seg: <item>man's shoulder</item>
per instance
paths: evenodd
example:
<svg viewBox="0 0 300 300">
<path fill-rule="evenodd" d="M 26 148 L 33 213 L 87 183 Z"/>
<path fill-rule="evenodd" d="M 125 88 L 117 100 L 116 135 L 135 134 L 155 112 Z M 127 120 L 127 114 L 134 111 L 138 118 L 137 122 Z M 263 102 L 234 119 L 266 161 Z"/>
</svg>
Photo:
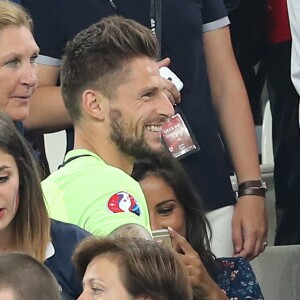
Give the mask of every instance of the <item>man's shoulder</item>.
<svg viewBox="0 0 300 300">
<path fill-rule="evenodd" d="M 117 184 L 121 182 L 125 182 L 129 184 L 136 184 L 136 181 L 129 175 L 120 169 L 107 164 L 98 156 L 90 152 L 85 150 L 75 151 L 73 150 L 68 153 L 64 162 L 60 168 L 56 171 L 51 174 L 45 179 L 43 180 L 42 185 L 44 187 L 48 185 L 62 185 L 75 183 L 79 181 L 83 182 L 89 186 L 101 181 L 102 184 L 104 185 L 109 182 L 112 184 Z"/>
<path fill-rule="evenodd" d="M 76 224 L 90 232 L 97 233 L 101 230 L 101 232 L 108 232 L 113 227 L 111 223 L 117 223 L 116 219 L 122 219 L 120 212 L 131 212 L 130 217 L 134 219 L 139 216 L 145 216 L 147 212 L 147 208 L 144 196 L 140 186 L 136 181 L 123 171 L 119 169 L 106 164 L 100 157 L 87 151 L 72 151 L 72 153 L 68 153 L 65 160 L 66 164 L 43 181 L 42 186 L 49 213 L 52 218 L 62 221 Z M 128 221 L 128 213 L 124 218 Z"/>
<path fill-rule="evenodd" d="M 65 200 L 69 199 L 72 203 L 76 199 L 81 198 L 90 199 L 90 201 L 94 201 L 103 197 L 108 198 L 116 192 L 122 192 L 122 191 L 135 194 L 137 197 L 141 198 L 142 191 L 138 183 L 129 175 L 120 169 L 107 164 L 98 156 L 86 150 L 75 151 L 73 150 L 67 154 L 64 164 L 60 169 L 54 172 L 42 181 L 42 187 L 46 199 L 48 203 L 58 202 L 60 198 Z"/>
</svg>

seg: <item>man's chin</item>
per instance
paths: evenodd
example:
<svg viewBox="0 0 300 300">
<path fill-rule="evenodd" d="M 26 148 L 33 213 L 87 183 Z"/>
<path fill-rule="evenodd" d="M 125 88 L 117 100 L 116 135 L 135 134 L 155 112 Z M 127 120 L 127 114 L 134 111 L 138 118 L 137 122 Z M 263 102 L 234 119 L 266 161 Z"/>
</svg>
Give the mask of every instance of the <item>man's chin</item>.
<svg viewBox="0 0 300 300">
<path fill-rule="evenodd" d="M 163 152 L 166 151 L 166 150 L 162 143 L 152 143 L 154 144 L 149 144 L 148 146 L 151 150 L 153 153 L 157 153 L 158 154 Z"/>
<path fill-rule="evenodd" d="M 155 145 L 155 148 L 153 145 L 149 145 L 138 148 L 140 150 L 134 153 L 134 158 L 137 160 L 146 159 L 151 157 L 155 157 L 160 154 L 167 150 L 162 146 L 162 144 L 158 145 Z"/>
</svg>

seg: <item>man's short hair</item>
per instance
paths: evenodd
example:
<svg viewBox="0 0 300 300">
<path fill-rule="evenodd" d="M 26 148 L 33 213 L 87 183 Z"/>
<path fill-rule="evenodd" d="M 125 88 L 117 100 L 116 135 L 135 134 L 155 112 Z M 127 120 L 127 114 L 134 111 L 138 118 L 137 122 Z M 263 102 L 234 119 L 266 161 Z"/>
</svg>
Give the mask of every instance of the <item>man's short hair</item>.
<svg viewBox="0 0 300 300">
<path fill-rule="evenodd" d="M 66 45 L 61 74 L 61 85 L 62 93 L 65 105 L 72 119 L 76 122 L 81 116 L 81 96 L 84 90 L 91 89 L 99 91 L 106 97 L 110 99 L 114 96 L 115 89 L 126 79 L 127 69 L 127 64 L 133 59 L 141 57 L 147 57 L 156 60 L 158 56 L 159 48 L 157 40 L 151 30 L 132 20 L 117 16 L 104 18 L 99 22 L 94 24 L 77 34 L 75 38 Z"/>
<path fill-rule="evenodd" d="M 15 300 L 60 300 L 60 287 L 52 274 L 44 265 L 28 254 L 14 252 L 0 253 L 0 290 L 12 291 Z"/>
</svg>

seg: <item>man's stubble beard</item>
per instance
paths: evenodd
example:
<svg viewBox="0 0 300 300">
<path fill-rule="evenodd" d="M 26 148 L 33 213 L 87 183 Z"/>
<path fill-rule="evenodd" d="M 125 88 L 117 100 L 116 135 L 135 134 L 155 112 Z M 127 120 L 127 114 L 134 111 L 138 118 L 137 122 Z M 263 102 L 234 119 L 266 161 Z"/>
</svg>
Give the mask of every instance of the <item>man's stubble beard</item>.
<svg viewBox="0 0 300 300">
<path fill-rule="evenodd" d="M 117 109 L 110 109 L 109 115 L 111 126 L 110 138 L 116 145 L 120 151 L 135 159 L 135 160 L 139 160 L 155 156 L 165 151 L 163 145 L 161 145 L 161 149 L 153 150 L 147 143 L 145 139 L 144 129 L 140 137 L 136 137 L 138 136 L 137 131 L 135 135 L 134 134 L 136 129 L 131 127 L 123 121 L 121 111 Z"/>
</svg>

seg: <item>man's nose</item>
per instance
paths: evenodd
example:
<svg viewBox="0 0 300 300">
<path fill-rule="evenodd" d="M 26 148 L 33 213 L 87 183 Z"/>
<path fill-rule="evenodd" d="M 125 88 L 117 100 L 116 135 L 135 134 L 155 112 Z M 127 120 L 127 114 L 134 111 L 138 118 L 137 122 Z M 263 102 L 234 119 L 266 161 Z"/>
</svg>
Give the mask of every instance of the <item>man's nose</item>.
<svg viewBox="0 0 300 300">
<path fill-rule="evenodd" d="M 159 98 L 157 102 L 158 103 L 157 106 L 158 106 L 157 108 L 158 114 L 166 116 L 168 118 L 174 115 L 175 113 L 175 111 L 173 105 L 164 92 L 162 91 L 160 94 Z"/>
</svg>

